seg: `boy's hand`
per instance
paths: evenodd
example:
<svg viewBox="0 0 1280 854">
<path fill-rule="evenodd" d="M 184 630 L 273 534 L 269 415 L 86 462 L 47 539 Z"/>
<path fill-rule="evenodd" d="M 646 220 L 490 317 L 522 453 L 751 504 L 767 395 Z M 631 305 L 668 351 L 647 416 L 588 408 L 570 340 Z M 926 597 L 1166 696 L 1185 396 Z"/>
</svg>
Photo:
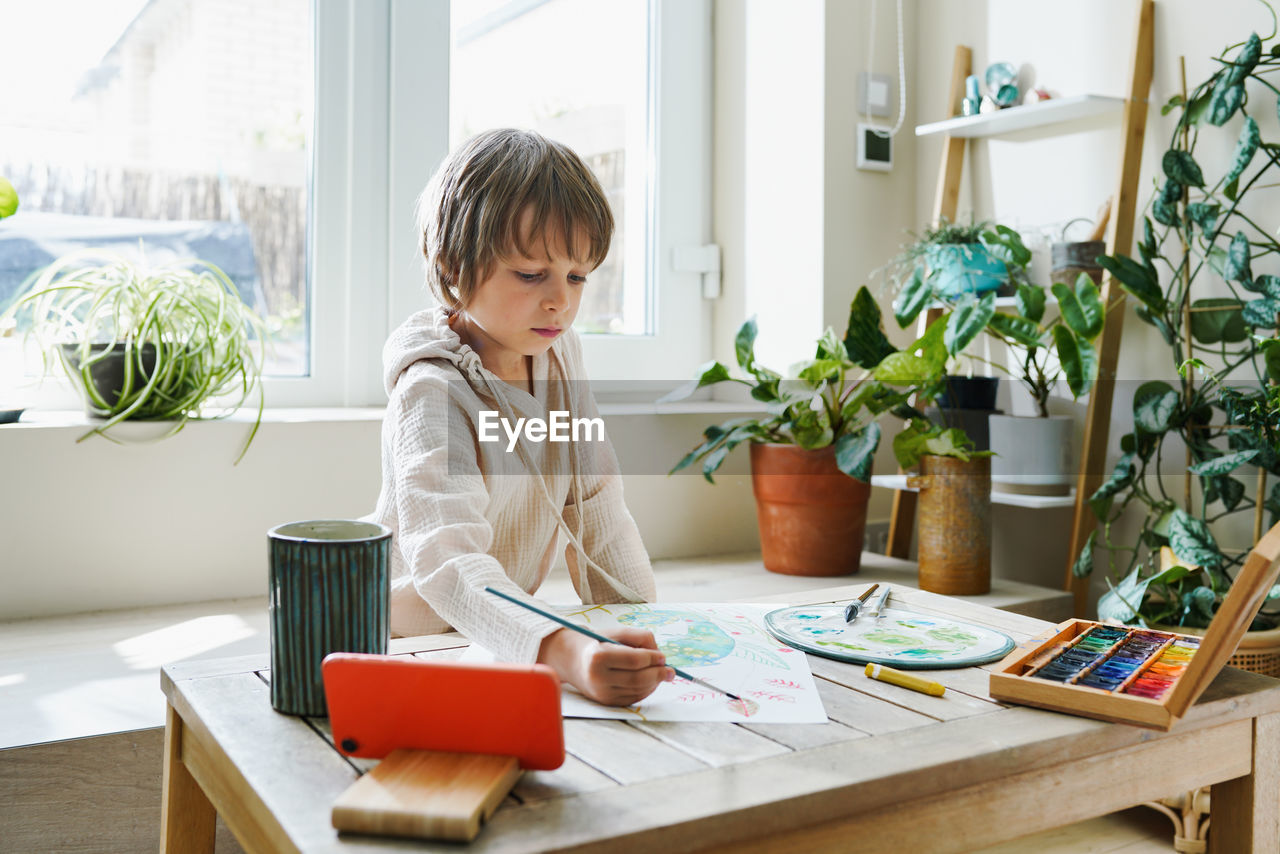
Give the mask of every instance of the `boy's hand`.
<svg viewBox="0 0 1280 854">
<path fill-rule="evenodd" d="M 658 649 L 652 632 L 639 629 L 618 629 L 603 633 L 622 642 L 625 646 L 602 643 L 567 629 L 560 629 L 545 637 L 540 648 L 538 661 L 552 667 L 563 681 L 568 682 L 589 698 L 606 705 L 625 706 L 638 702 L 651 694 L 661 682 L 674 680 L 674 671 L 665 665 L 665 657 Z"/>
</svg>

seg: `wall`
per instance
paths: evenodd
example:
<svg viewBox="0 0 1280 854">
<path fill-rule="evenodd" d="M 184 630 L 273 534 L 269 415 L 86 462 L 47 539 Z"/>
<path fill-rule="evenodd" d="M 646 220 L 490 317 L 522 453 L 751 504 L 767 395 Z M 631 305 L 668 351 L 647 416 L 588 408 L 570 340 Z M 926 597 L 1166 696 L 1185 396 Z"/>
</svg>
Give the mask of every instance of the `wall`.
<svg viewBox="0 0 1280 854">
<path fill-rule="evenodd" d="M 80 420 L 63 426 L 27 423 L 0 427 L 0 543 L 0 573 L 7 587 L 0 601 L 0 620 L 266 594 L 266 530 L 293 519 L 357 517 L 372 511 L 380 483 L 380 413 L 374 409 L 329 413 L 278 410 L 270 414 L 240 465 L 232 465 L 252 424 L 242 414 L 229 421 L 189 424 L 180 434 L 157 442 L 114 444 L 97 436 L 77 443 L 86 428 Z M 618 452 L 628 504 L 653 559 L 758 549 L 753 502 L 744 459 L 728 462 L 713 488 L 697 474 L 664 475 L 718 415 L 636 415 L 606 416 L 606 424 Z M 159 435 L 159 425 L 128 424 L 121 436 L 136 440 Z"/>
<path fill-rule="evenodd" d="M 745 319 L 756 314 L 760 329 L 756 352 L 761 361 L 779 371 L 812 354 L 815 340 L 828 325 L 843 334 L 853 294 L 897 249 L 915 225 L 916 165 L 914 127 L 915 4 L 904 2 L 908 108 L 901 132 L 895 138 L 895 169 L 888 173 L 855 170 L 855 97 L 857 72 L 866 69 L 871 0 L 801 0 L 784 4 L 761 0 L 717 0 L 714 9 L 714 236 L 722 251 L 724 293 L 715 308 L 714 343 L 716 358 L 732 366 L 734 334 Z M 896 23 L 893 3 L 880 2 L 876 28 L 875 71 L 896 76 Z M 890 492 L 875 489 L 868 515 L 874 520 L 889 517 Z M 876 471 L 896 471 L 887 439 L 877 456 Z M 890 330 L 900 344 L 910 335 Z"/>
</svg>

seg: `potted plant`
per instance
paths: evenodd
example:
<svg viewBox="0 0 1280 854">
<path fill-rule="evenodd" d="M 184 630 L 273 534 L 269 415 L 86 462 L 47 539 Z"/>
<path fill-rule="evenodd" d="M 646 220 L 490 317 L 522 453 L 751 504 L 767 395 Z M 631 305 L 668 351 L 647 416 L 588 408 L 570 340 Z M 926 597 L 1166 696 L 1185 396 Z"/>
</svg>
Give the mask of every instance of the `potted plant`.
<svg viewBox="0 0 1280 854">
<path fill-rule="evenodd" d="M 55 361 L 61 365 L 82 397 L 89 414 L 105 420 L 79 439 L 95 434 L 107 436 L 110 429 L 125 420 L 162 420 L 176 422 L 166 436 L 178 432 L 191 417 L 227 417 L 258 391 L 258 416 L 237 461 L 242 458 L 260 425 L 263 403 L 261 391 L 262 347 L 266 340 L 266 326 L 256 313 L 241 301 L 234 286 L 223 272 L 208 262 L 192 261 L 145 268 L 119 256 L 97 250 L 86 250 L 65 256 L 45 268 L 5 312 L 38 341 L 46 375 Z"/>
<path fill-rule="evenodd" d="M 1169 147 L 1162 158 L 1162 183 L 1152 201 L 1136 257 L 1106 256 L 1099 261 L 1137 302 L 1137 316 L 1155 329 L 1169 351 L 1169 377 L 1139 384 L 1133 395 L 1134 430 L 1120 438 L 1120 456 L 1111 475 L 1089 500 L 1102 525 L 1102 541 L 1111 571 L 1110 588 L 1098 604 L 1101 618 L 1202 628 L 1213 618 L 1245 555 L 1262 532 L 1264 510 L 1280 516 L 1280 488 L 1266 479 L 1280 475 L 1280 446 L 1276 441 L 1280 345 L 1274 334 L 1280 309 L 1280 276 L 1263 273 L 1253 265 L 1280 250 L 1275 232 L 1254 219 L 1253 192 L 1274 182 L 1280 146 L 1263 140 L 1252 110 L 1276 111 L 1274 89 L 1260 76 L 1280 67 L 1280 47 L 1267 49 L 1255 33 L 1237 49 L 1230 48 L 1217 58 L 1220 67 L 1185 97 L 1172 98 L 1163 111 L 1181 110 Z M 1196 147 L 1216 134 L 1236 141 L 1230 157 L 1213 161 Z M 1074 563 L 1077 576 L 1092 571 L 1095 537 L 1091 537 Z M 1280 608 L 1264 605 L 1253 628 L 1274 628 Z M 1280 666 L 1280 644 L 1270 651 L 1272 666 Z M 1173 472 L 1166 463 L 1172 458 L 1186 463 Z M 1225 295 L 1192 297 L 1195 290 Z"/>
<path fill-rule="evenodd" d="M 976 595 L 990 591 L 991 488 L 990 451 L 977 449 L 963 430 L 930 420 L 922 410 L 946 387 L 947 363 L 971 343 L 983 328 L 982 318 L 971 311 L 959 311 L 936 318 L 919 339 L 901 351 L 888 354 L 875 368 L 874 379 L 897 390 L 903 401 L 887 411 L 905 419 L 905 428 L 894 437 L 893 448 L 900 467 L 909 473 L 907 487 L 919 490 L 917 521 L 917 554 L 920 588 L 950 595 Z"/>
<path fill-rule="evenodd" d="M 723 363 L 711 362 L 699 369 L 699 376 L 661 399 L 667 401 L 682 399 L 700 388 L 731 381 L 748 387 L 752 398 L 765 404 L 765 415 L 734 419 L 705 429 L 702 442 L 675 464 L 672 473 L 699 462 L 708 482 L 732 449 L 745 442 L 750 443 L 752 476 L 765 568 L 778 573 L 804 575 L 842 575 L 859 569 L 873 461 L 882 431 L 872 416 L 906 399 L 870 379 L 871 369 L 893 350 L 880 327 L 880 310 L 864 286 L 852 302 L 849 324 L 842 340 L 830 328 L 819 338 L 814 357 L 796 368 L 794 376 L 787 377 L 758 363 L 753 349 L 758 330 L 754 317 L 742 325 L 735 339 L 736 362 L 747 377 L 734 377 Z"/>
<path fill-rule="evenodd" d="M 988 222 L 952 223 L 943 217 L 938 224 L 927 228 L 877 272 L 888 279 L 889 291 L 895 294 L 894 313 L 900 327 L 906 328 L 928 304 L 953 304 L 968 293 L 1005 293 L 1024 277 L 1025 266 L 1011 266 L 992 252 L 981 238 L 993 225 Z M 942 391 L 936 398 L 937 418 L 949 426 L 960 428 L 974 438 L 979 447 L 988 448 L 987 416 L 995 411 L 998 377 L 977 375 L 969 371 L 949 373 Z"/>
<path fill-rule="evenodd" d="M 893 292 L 901 296 L 895 304 L 895 312 L 903 326 L 902 316 L 909 312 L 913 318 L 931 298 L 958 297 L 965 293 L 981 293 L 996 290 L 1010 283 L 1010 274 L 1002 260 L 992 255 L 980 238 L 992 225 L 988 222 L 953 223 L 944 217 L 938 223 L 928 226 L 909 243 L 877 272 L 890 280 Z"/>
<path fill-rule="evenodd" d="M 991 413 L 987 421 L 992 445 L 1001 451 L 992 464 L 993 489 L 1044 494 L 1067 494 L 1075 470 L 1072 442 L 1074 422 L 1069 416 L 1051 416 L 1047 408 L 1050 395 L 1064 380 L 1074 399 L 1088 392 L 1096 379 L 1098 360 L 1094 343 L 1102 331 L 1105 312 L 1096 283 L 1085 273 L 1078 274 L 1073 286 L 1057 281 L 1050 287 L 1059 311 L 1046 321 L 1046 288 L 1030 281 L 1027 272 L 1032 256 L 1016 231 L 1000 224 L 980 235 L 990 254 L 1006 264 L 1015 287 L 1014 304 L 1003 311 L 997 310 L 995 294 L 941 300 L 956 314 L 971 313 L 987 334 L 1007 346 L 1014 369 L 995 362 L 992 367 L 1016 377 L 1031 397 L 1036 410 L 1036 418 Z M 913 321 L 916 314 L 908 313 L 899 318 L 904 324 Z"/>
</svg>

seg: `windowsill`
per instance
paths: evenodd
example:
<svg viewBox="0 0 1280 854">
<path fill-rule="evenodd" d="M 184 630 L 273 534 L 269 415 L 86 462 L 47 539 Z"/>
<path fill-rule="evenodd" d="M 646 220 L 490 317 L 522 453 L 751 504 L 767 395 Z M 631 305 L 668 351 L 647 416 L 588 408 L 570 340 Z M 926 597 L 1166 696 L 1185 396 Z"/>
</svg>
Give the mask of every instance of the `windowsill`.
<svg viewBox="0 0 1280 854">
<path fill-rule="evenodd" d="M 599 403 L 598 407 L 602 416 L 663 415 L 711 415 L 764 413 L 765 405 L 755 401 L 736 402 L 724 401 L 681 401 L 672 403 L 634 402 Z M 261 415 L 265 424 L 381 421 L 386 407 L 309 407 L 305 408 L 266 408 Z M 61 429 L 89 430 L 103 423 L 101 419 L 92 418 L 78 410 L 26 410 L 18 422 L 0 425 L 0 430 Z M 112 431 L 121 431 L 123 438 L 137 438 L 167 432 L 175 422 L 133 421 L 117 425 Z M 205 424 L 215 424 L 220 421 L 238 424 L 252 424 L 256 418 L 256 408 L 245 407 L 226 418 L 187 422 L 186 429 L 196 429 Z"/>
</svg>

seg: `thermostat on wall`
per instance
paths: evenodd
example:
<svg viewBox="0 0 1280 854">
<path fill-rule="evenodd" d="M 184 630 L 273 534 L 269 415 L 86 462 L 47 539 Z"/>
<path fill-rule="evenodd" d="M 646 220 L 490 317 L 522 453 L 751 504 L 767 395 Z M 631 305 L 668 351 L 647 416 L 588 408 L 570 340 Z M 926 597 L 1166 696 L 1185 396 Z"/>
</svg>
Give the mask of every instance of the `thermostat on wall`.
<svg viewBox="0 0 1280 854">
<path fill-rule="evenodd" d="M 892 167 L 892 140 L 887 129 L 875 125 L 861 123 L 857 124 L 857 145 L 856 166 L 859 170 L 890 171 Z"/>
</svg>

